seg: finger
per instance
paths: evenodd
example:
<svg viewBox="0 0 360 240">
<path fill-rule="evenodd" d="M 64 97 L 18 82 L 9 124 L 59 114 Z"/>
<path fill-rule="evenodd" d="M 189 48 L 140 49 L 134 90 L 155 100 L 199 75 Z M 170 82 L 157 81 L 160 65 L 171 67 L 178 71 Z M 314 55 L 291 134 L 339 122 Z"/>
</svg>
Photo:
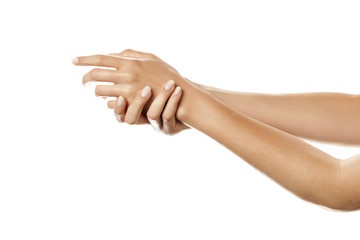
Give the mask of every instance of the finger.
<svg viewBox="0 0 360 240">
<path fill-rule="evenodd" d="M 84 56 L 78 57 L 73 59 L 73 64 L 81 66 L 100 66 L 105 67 L 118 68 L 123 64 L 127 64 L 129 60 L 112 56 L 106 55 L 93 55 L 89 56 Z"/>
<path fill-rule="evenodd" d="M 119 122 L 124 122 L 125 120 L 126 105 L 127 105 L 126 101 L 124 98 L 125 105 L 121 106 L 122 105 L 121 101 L 120 103 L 117 102 L 120 100 L 116 99 L 118 100 L 109 100 L 108 103 L 108 108 L 113 109 L 119 104 L 120 106 L 121 110 L 120 110 L 116 113 L 117 110 L 114 111 L 114 113 L 116 117 Z M 146 117 L 145 117 L 142 115 L 140 115 L 139 119 L 138 124 L 148 124 L 149 122 Z"/>
<path fill-rule="evenodd" d="M 126 113 L 125 120 L 128 124 L 135 124 L 139 122 L 139 119 L 142 111 L 145 105 L 148 101 L 150 99 L 151 93 L 151 88 L 148 86 L 147 86 L 140 92 L 139 92 L 128 108 Z"/>
<path fill-rule="evenodd" d="M 109 109 L 114 109 L 116 105 L 117 101 L 118 100 L 109 100 L 107 103 Z M 148 119 L 144 116 L 142 115 L 144 114 L 141 114 L 139 120 L 139 124 L 145 124 L 149 123 Z"/>
<path fill-rule="evenodd" d="M 173 91 L 175 86 L 175 82 L 173 80 L 169 80 L 163 87 L 158 95 L 153 101 L 147 112 L 147 116 L 148 118 L 150 123 L 152 122 L 151 120 L 157 121 L 160 126 L 161 126 L 161 115 L 167 101 L 172 92 Z"/>
<path fill-rule="evenodd" d="M 158 119 L 154 120 L 148 117 L 147 118 L 148 122 L 151 124 L 155 131 L 161 132 L 162 126 L 162 121 L 161 123 L 160 119 Z"/>
<path fill-rule="evenodd" d="M 124 122 L 125 118 L 126 101 L 125 100 L 122 96 L 119 96 L 116 101 L 116 102 L 114 109 L 114 113 L 118 122 Z"/>
<path fill-rule="evenodd" d="M 109 100 L 107 103 L 108 108 L 110 109 L 114 109 L 115 105 L 117 100 Z"/>
<path fill-rule="evenodd" d="M 129 75 L 125 73 L 118 71 L 108 69 L 94 68 L 84 75 L 82 80 L 82 84 L 85 85 L 89 82 L 96 81 L 108 82 L 119 83 L 121 79 L 121 81 L 129 81 L 130 79 Z"/>
<path fill-rule="evenodd" d="M 162 121 L 163 123 L 163 129 L 162 129 L 164 133 L 170 135 L 175 132 L 176 132 L 176 128 L 175 130 L 176 125 L 175 118 L 174 118 L 169 121 L 168 120 L 164 120 Z"/>
<path fill-rule="evenodd" d="M 120 115 L 125 113 L 126 105 L 126 100 L 123 98 L 125 97 L 119 96 L 116 101 L 116 103 L 114 109 L 114 113 Z"/>
<path fill-rule="evenodd" d="M 142 114 L 141 114 L 138 121 L 138 124 L 149 124 L 149 122 L 147 118 Z"/>
<path fill-rule="evenodd" d="M 95 88 L 95 95 L 98 96 L 116 97 L 120 96 L 121 95 L 128 98 L 126 89 L 121 87 L 118 85 L 97 85 Z"/>
<path fill-rule="evenodd" d="M 145 59 L 143 58 L 150 59 L 154 59 L 158 58 L 153 54 L 144 52 L 137 51 L 132 49 L 126 49 L 120 53 L 114 54 L 116 55 L 124 57 L 136 58 L 141 59 Z"/>
<path fill-rule="evenodd" d="M 168 122 L 170 125 L 171 121 L 176 121 L 176 112 L 181 98 L 182 92 L 182 90 L 180 86 L 177 86 L 175 90 L 170 97 L 166 105 L 162 114 L 162 120 Z"/>
</svg>

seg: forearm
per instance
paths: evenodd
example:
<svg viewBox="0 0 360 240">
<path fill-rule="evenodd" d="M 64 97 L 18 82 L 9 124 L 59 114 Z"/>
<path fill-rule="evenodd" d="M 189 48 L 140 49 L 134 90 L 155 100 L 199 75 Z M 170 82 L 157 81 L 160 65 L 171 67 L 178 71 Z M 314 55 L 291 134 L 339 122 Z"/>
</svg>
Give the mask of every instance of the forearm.
<svg viewBox="0 0 360 240">
<path fill-rule="evenodd" d="M 226 147 L 245 160 L 250 164 L 286 188 L 302 198 L 309 201 L 333 208 L 340 208 L 341 204 L 341 197 L 338 193 L 339 176 L 340 172 L 340 161 L 334 157 L 330 156 L 293 136 L 250 118 L 230 108 L 202 91 L 188 93 L 187 99 L 193 99 L 192 105 L 185 106 L 178 118 L 182 121 L 201 131 L 214 139 Z"/>
<path fill-rule="evenodd" d="M 360 99 L 355 95 L 336 93 L 314 93 L 292 94 L 282 94 L 278 95 L 238 92 L 231 92 L 198 84 L 196 85 L 205 90 L 225 104 L 238 111 L 262 122 L 266 124 L 282 130 L 294 135 L 301 137 L 323 141 L 351 144 L 360 144 Z"/>
</svg>

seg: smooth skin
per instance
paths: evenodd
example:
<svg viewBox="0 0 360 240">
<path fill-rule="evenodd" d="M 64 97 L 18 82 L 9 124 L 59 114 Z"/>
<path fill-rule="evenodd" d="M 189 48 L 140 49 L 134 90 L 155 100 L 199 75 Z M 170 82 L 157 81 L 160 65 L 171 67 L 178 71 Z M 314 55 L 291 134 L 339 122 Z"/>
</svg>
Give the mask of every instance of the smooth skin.
<svg viewBox="0 0 360 240">
<path fill-rule="evenodd" d="M 218 90 L 211 92 L 181 76 L 176 70 L 155 55 L 131 50 L 124 50 L 123 57 L 104 55 L 98 55 L 79 57 L 75 59 L 74 64 L 88 66 L 99 66 L 111 68 L 98 75 L 89 73 L 85 75 L 83 81 L 100 81 L 113 82 L 115 85 L 97 85 L 96 94 L 100 96 L 124 97 L 131 106 L 138 93 L 147 86 L 151 88 L 153 95 L 157 97 L 164 85 L 171 79 L 182 89 L 182 97 L 176 112 L 176 118 L 182 122 L 205 133 L 232 151 L 240 157 L 284 187 L 303 199 L 318 204 L 334 209 L 343 210 L 356 210 L 360 208 L 360 158 L 356 157 L 343 161 L 327 154 L 287 132 L 300 132 L 301 128 L 290 128 L 291 124 L 279 123 L 283 122 L 270 117 L 264 117 L 264 123 L 241 112 L 236 103 L 238 94 L 234 93 L 214 96 Z M 342 118 L 331 115 L 339 113 L 338 107 L 327 106 L 325 95 L 321 101 L 312 101 L 312 105 L 320 104 L 318 108 L 312 107 L 309 115 L 316 115 L 306 122 L 309 124 L 324 123 L 315 118 L 322 118 L 323 114 L 316 114 L 316 110 L 321 110 L 325 105 L 330 112 L 327 116 L 331 126 L 342 125 L 337 133 L 340 137 L 333 138 L 323 133 L 318 139 L 339 142 L 359 143 L 360 135 L 349 135 L 347 134 L 358 129 L 359 115 L 351 110 L 341 112 L 346 115 L 346 124 L 342 123 Z M 305 109 L 312 97 L 303 99 L 295 109 L 304 109 L 298 115 L 304 114 Z M 349 101 L 358 97 L 350 97 L 342 103 L 352 102 L 353 109 L 359 109 L 359 101 Z M 151 97 L 142 110 L 146 112 L 154 101 Z M 267 121 L 278 123 L 279 129 L 265 123 Z M 235 97 L 234 101 L 221 100 L 225 95 L 229 99 Z M 283 104 L 283 110 L 291 107 Z M 335 97 L 347 98 L 336 94 L 335 93 Z M 309 133 L 300 135 L 310 137 Z M 271 112 L 271 107 L 267 107 L 267 111 Z M 344 110 L 348 106 L 341 106 Z M 334 94 L 330 99 L 334 100 Z M 281 115 L 286 117 L 285 112 Z M 275 95 L 273 99 L 278 99 Z"/>
<path fill-rule="evenodd" d="M 175 88 L 175 83 L 171 80 L 165 84 L 159 94 L 152 103 L 148 111 L 144 115 L 143 109 L 150 99 L 151 91 L 150 87 L 146 87 L 138 93 L 132 104 L 127 108 L 126 100 L 121 95 L 115 100 L 108 101 L 108 106 L 110 109 L 114 109 L 114 113 L 118 122 L 125 122 L 131 125 L 134 124 L 144 124 L 149 123 L 158 131 L 168 135 L 172 135 L 181 131 L 190 128 L 176 119 L 176 113 L 178 105 L 180 101 L 182 92 L 179 86 Z"/>
<path fill-rule="evenodd" d="M 154 130 L 161 132 L 167 135 L 172 135 L 189 128 L 188 126 L 176 119 L 176 111 L 182 95 L 182 90 L 180 86 L 175 87 L 175 83 L 173 80 L 169 80 L 163 87 L 158 94 L 147 111 L 143 109 L 150 99 L 151 91 L 149 91 L 149 95 L 145 94 L 145 88 L 139 92 L 133 104 L 127 110 L 126 101 L 121 95 L 115 100 L 108 101 L 108 106 L 110 109 L 114 109 L 114 114 L 119 122 L 125 122 L 131 125 L 136 124 L 144 124 L 149 123 L 153 126 Z M 136 59 L 144 59 L 154 57 L 150 54 L 146 55 L 143 53 L 139 54 L 135 51 L 131 51 L 129 56 L 128 51 L 124 51 L 121 53 L 112 53 L 108 55 L 119 57 L 126 57 Z M 92 80 L 83 78 L 83 83 Z"/>
</svg>

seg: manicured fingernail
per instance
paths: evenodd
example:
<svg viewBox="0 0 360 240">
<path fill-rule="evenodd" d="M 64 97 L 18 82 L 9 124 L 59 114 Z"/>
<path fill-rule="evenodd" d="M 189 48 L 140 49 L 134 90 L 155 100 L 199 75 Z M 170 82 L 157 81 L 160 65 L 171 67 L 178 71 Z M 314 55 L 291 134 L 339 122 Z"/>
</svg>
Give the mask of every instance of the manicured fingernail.
<svg viewBox="0 0 360 240">
<path fill-rule="evenodd" d="M 117 106 L 120 107 L 124 105 L 124 98 L 121 96 L 120 95 L 117 102 Z"/>
<path fill-rule="evenodd" d="M 74 58 L 72 61 L 73 64 L 75 64 L 79 63 L 79 59 L 78 58 Z"/>
<path fill-rule="evenodd" d="M 148 86 L 147 86 L 142 90 L 141 95 L 141 96 L 145 98 L 148 97 L 151 91 L 151 88 Z"/>
<path fill-rule="evenodd" d="M 169 80 L 165 86 L 165 89 L 168 90 L 169 90 L 174 86 L 175 82 L 172 80 L 170 80 L 170 82 Z"/>
<path fill-rule="evenodd" d="M 161 131 L 160 126 L 157 121 L 152 119 L 148 118 L 149 123 L 151 124 L 155 131 Z"/>
<path fill-rule="evenodd" d="M 181 91 L 181 87 L 179 86 L 177 86 L 174 92 L 175 95 L 179 95 L 179 94 Z"/>
<path fill-rule="evenodd" d="M 116 117 L 117 121 L 121 123 L 122 121 L 121 116 L 122 118 L 122 116 L 116 113 L 114 113 Z"/>
</svg>

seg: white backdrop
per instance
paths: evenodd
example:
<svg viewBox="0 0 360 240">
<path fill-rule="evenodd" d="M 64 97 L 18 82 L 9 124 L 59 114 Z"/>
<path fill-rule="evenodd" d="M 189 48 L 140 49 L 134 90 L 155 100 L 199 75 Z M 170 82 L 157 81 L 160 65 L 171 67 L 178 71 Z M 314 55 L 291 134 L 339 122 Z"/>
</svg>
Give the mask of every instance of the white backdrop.
<svg viewBox="0 0 360 240">
<path fill-rule="evenodd" d="M 0 102 L 1 106 L 0 133 L 0 240 L 27 239 L 87 239 L 293 239 L 359 239 L 359 212 L 348 213 L 331 211 L 301 200 L 282 188 L 216 142 L 195 130 L 189 130 L 172 137 L 161 135 L 148 126 L 130 126 L 118 123 L 104 100 L 96 98 L 92 89 L 81 86 L 81 78 L 90 68 L 72 66 L 71 59 L 80 55 L 116 52 L 129 48 L 154 53 L 174 67 L 183 75 L 196 82 L 239 91 L 276 93 L 326 91 L 359 93 L 360 65 L 360 1 L 305 0 L 301 1 L 272 0 L 232 1 L 129 1 L 57 1 L 1 1 L 0 6 L 1 41 L 0 48 Z M 311 143 L 336 157 L 346 158 L 359 153 L 359 148 Z"/>
</svg>

